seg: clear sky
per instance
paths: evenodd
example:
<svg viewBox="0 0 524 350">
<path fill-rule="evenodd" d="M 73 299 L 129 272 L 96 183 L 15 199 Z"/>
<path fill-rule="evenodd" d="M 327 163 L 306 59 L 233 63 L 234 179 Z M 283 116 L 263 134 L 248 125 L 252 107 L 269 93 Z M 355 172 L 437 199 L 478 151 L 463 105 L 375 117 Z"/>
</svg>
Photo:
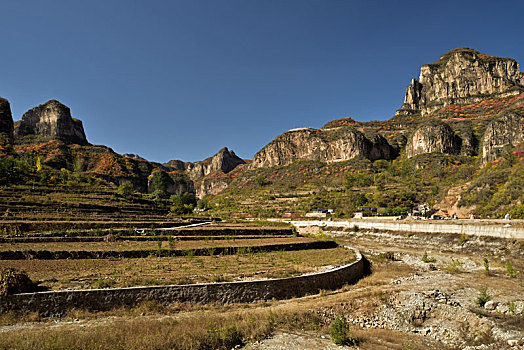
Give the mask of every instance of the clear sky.
<svg viewBox="0 0 524 350">
<path fill-rule="evenodd" d="M 74 117 L 82 119 L 89 142 L 109 146 L 119 153 L 136 153 L 150 160 L 163 161 L 174 159 L 193 161 L 205 159 L 225 145 L 244 158 L 251 158 L 262 147 L 282 132 L 295 127 L 320 127 L 332 119 L 350 116 L 360 121 L 388 119 L 402 103 L 406 86 L 412 77 L 417 77 L 422 64 L 435 61 L 449 49 L 467 46 L 492 55 L 515 58 L 524 65 L 524 1 L 476 1 L 268 0 L 200 0 L 142 1 L 124 0 L 58 1 L 0 0 L 1 62 L 0 95 L 10 100 L 14 120 L 19 120 L 25 111 L 50 99 L 56 99 L 69 106 Z"/>
</svg>

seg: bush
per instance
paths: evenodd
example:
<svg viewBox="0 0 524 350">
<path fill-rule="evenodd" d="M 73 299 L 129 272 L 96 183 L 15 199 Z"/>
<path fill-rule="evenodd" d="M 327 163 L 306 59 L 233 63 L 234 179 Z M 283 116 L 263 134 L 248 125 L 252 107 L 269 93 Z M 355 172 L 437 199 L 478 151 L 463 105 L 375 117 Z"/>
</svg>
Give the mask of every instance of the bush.
<svg viewBox="0 0 524 350">
<path fill-rule="evenodd" d="M 161 200 L 168 199 L 169 197 L 169 193 L 168 193 L 164 190 L 158 189 L 153 192 L 152 195 L 154 198 L 154 200 Z"/>
<path fill-rule="evenodd" d="M 350 335 L 350 331 L 345 316 L 341 315 L 334 320 L 331 325 L 330 331 L 330 335 L 333 341 L 337 345 L 354 345 L 355 341 Z"/>
<path fill-rule="evenodd" d="M 260 175 L 255 178 L 255 182 L 258 186 L 262 187 L 270 184 L 271 183 L 267 178 L 265 175 Z"/>
<path fill-rule="evenodd" d="M 126 198 L 132 196 L 133 192 L 133 188 L 131 184 L 126 182 L 124 182 L 118 187 L 117 192 L 118 195 Z"/>
<path fill-rule="evenodd" d="M 242 335 L 235 325 L 228 325 L 230 326 L 221 327 L 214 329 L 208 330 L 207 341 L 209 348 L 216 349 L 229 349 L 236 348 L 243 345 Z"/>
<path fill-rule="evenodd" d="M 203 198 L 198 200 L 197 203 L 198 210 L 199 209 L 203 210 L 207 210 L 210 208 L 209 197 L 203 197 Z"/>
<path fill-rule="evenodd" d="M 511 261 L 508 261 L 506 265 L 507 267 L 507 272 L 509 277 L 511 278 L 515 278 L 517 276 L 517 272 L 513 267 Z"/>
<path fill-rule="evenodd" d="M 37 286 L 31 280 L 25 272 L 12 268 L 5 268 L 0 271 L 0 296 L 4 296 L 9 294 L 33 292 L 37 290 Z"/>
<path fill-rule="evenodd" d="M 429 258 L 427 252 L 425 252 L 422 258 L 422 261 L 426 263 L 435 263 L 437 259 L 430 257 Z"/>
<path fill-rule="evenodd" d="M 487 287 L 482 287 L 477 298 L 477 304 L 482 307 L 490 300 L 491 300 L 491 296 L 489 295 L 487 291 Z"/>
</svg>

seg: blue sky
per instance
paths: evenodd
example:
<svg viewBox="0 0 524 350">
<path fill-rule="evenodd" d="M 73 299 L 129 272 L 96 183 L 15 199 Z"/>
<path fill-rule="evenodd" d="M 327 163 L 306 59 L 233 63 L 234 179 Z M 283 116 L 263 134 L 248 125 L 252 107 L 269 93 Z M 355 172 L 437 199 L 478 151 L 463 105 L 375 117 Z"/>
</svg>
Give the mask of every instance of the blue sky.
<svg viewBox="0 0 524 350">
<path fill-rule="evenodd" d="M 19 120 L 25 111 L 50 99 L 57 99 L 71 108 L 73 116 L 82 120 L 90 143 L 108 145 L 120 153 L 136 153 L 156 162 L 177 159 L 192 161 L 205 159 L 225 145 L 244 158 L 251 158 L 261 148 L 279 134 L 293 127 L 319 127 L 333 119 L 349 116 L 361 121 L 390 118 L 402 103 L 405 89 L 412 77 L 417 77 L 422 64 L 434 61 L 450 49 L 466 45 L 485 53 L 512 58 L 524 64 L 524 1 L 445 1 L 254 0 L 88 1 L 0 1 L 1 62 L 0 95 L 10 100 L 14 120 Z"/>
</svg>

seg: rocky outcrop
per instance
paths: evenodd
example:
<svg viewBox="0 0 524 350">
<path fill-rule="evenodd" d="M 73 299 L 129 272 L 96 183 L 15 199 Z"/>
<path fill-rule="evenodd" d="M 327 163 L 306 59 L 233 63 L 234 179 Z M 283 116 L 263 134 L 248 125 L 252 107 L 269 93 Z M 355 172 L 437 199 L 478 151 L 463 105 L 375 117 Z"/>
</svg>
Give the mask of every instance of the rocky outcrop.
<svg viewBox="0 0 524 350">
<path fill-rule="evenodd" d="M 506 146 L 514 146 L 524 142 L 524 116 L 516 113 L 509 113 L 493 121 L 487 126 L 482 143 L 482 158 L 484 163 L 494 160 L 504 154 L 504 150 Z"/>
<path fill-rule="evenodd" d="M 7 99 L 0 98 L 0 143 L 10 143 L 13 141 L 14 131 L 13 121 L 11 112 L 10 105 Z"/>
<path fill-rule="evenodd" d="M 254 157 L 252 162 L 249 167 L 252 168 L 269 167 L 289 164 L 297 160 L 313 160 L 325 162 L 331 162 L 348 160 L 359 156 L 367 158 L 371 160 L 382 159 L 393 159 L 394 150 L 382 136 L 377 135 L 371 140 L 367 138 L 364 134 L 351 127 L 341 127 L 332 129 L 320 130 L 308 128 L 291 130 L 279 136 L 258 152 Z"/>
<path fill-rule="evenodd" d="M 220 150 L 213 156 L 203 161 L 188 164 L 186 171 L 191 179 L 200 178 L 217 171 L 221 171 L 227 173 L 234 169 L 237 166 L 246 162 L 238 157 L 233 151 L 229 151 L 227 147 L 225 147 Z"/>
<path fill-rule="evenodd" d="M 460 138 L 456 136 L 450 126 L 436 119 L 431 119 L 417 128 L 408 140 L 406 147 L 406 154 L 408 158 L 415 156 L 419 154 L 438 152 L 449 154 L 456 154 L 460 152 L 461 144 Z"/>
<path fill-rule="evenodd" d="M 213 156 L 202 161 L 192 162 L 183 162 L 179 160 L 171 160 L 163 165 L 170 168 L 174 171 L 185 171 L 191 179 L 197 179 L 202 178 L 212 173 L 219 171 L 227 173 L 235 169 L 238 165 L 245 164 L 245 161 L 237 156 L 234 152 L 226 147 L 224 147 Z"/>
<path fill-rule="evenodd" d="M 216 195 L 227 189 L 230 183 L 230 179 L 224 176 L 225 177 L 208 177 L 197 180 L 194 184 L 195 186 L 196 195 L 199 199 L 207 195 Z"/>
<path fill-rule="evenodd" d="M 450 104 L 466 104 L 478 102 L 485 99 L 489 95 L 495 95 L 501 97 L 516 95 L 522 92 L 524 88 L 524 75 L 520 70 L 520 66 L 514 59 L 497 57 L 484 54 L 469 48 L 458 48 L 445 53 L 437 62 L 425 64 L 421 68 L 419 80 L 413 78 L 406 90 L 404 104 L 395 114 L 400 115 L 406 115 L 420 113 L 424 116 Z"/>
<path fill-rule="evenodd" d="M 169 168 L 173 171 L 185 171 L 187 167 L 188 162 L 184 162 L 180 160 L 170 160 L 169 162 L 162 164 L 165 166 Z"/>
<path fill-rule="evenodd" d="M 24 114 L 21 121 L 15 130 L 15 137 L 20 140 L 27 136 L 35 136 L 46 141 L 50 139 L 58 139 L 70 143 L 84 145 L 88 144 L 81 121 L 71 117 L 70 108 L 55 100 L 51 100 L 28 111 Z"/>
</svg>

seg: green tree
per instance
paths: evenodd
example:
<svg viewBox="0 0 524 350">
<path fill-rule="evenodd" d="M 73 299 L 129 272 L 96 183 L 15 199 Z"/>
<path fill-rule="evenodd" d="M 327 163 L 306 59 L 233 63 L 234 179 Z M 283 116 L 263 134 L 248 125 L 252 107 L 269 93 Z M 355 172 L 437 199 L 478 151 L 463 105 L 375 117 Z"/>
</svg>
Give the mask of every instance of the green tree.
<svg viewBox="0 0 524 350">
<path fill-rule="evenodd" d="M 124 182 L 118 187 L 117 192 L 118 195 L 126 198 L 132 196 L 133 192 L 133 188 L 131 184 L 127 182 Z"/>
<path fill-rule="evenodd" d="M 169 175 L 165 172 L 161 170 L 157 171 L 156 171 L 151 174 L 151 184 L 153 191 L 161 190 L 166 191 L 168 187 L 169 186 L 173 184 L 173 181 Z"/>
</svg>

